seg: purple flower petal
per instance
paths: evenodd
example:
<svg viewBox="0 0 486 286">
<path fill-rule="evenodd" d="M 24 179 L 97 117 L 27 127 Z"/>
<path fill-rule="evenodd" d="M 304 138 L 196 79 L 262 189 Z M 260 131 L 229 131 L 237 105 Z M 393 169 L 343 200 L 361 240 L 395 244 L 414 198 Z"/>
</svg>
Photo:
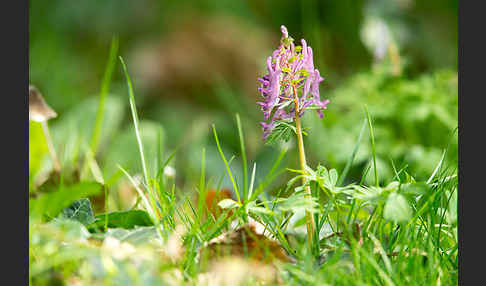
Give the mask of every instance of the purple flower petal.
<svg viewBox="0 0 486 286">
<path fill-rule="evenodd" d="M 264 132 L 263 139 L 265 140 L 272 131 L 277 120 L 287 120 L 295 118 L 297 105 L 299 108 L 299 117 L 303 115 L 308 108 L 312 105 L 319 107 L 317 111 L 321 118 L 323 115 L 322 110 L 326 108 L 329 100 L 320 101 L 319 85 L 324 80 L 320 75 L 318 70 L 314 68 L 312 47 L 308 46 L 304 39 L 301 40 L 302 50 L 297 51 L 293 42 L 285 40 L 289 37 L 287 28 L 282 25 L 281 28 L 282 35 L 279 47 L 267 59 L 267 74 L 257 79 L 262 85 L 257 89 L 263 96 L 263 101 L 257 103 L 262 109 L 265 121 L 270 120 L 269 122 L 261 122 Z M 281 103 L 285 103 L 282 107 Z"/>
</svg>

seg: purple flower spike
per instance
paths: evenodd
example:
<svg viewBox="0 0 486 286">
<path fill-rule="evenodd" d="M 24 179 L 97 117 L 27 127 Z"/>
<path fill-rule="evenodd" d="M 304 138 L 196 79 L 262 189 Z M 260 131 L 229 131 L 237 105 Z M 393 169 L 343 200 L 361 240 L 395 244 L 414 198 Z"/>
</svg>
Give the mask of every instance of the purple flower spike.
<svg viewBox="0 0 486 286">
<path fill-rule="evenodd" d="M 267 59 L 267 74 L 257 80 L 262 84 L 258 89 L 265 100 L 256 103 L 261 106 L 264 116 L 264 120 L 269 122 L 261 122 L 264 131 L 263 140 L 265 140 L 275 127 L 277 121 L 293 121 L 297 115 L 301 117 L 310 106 L 318 107 L 317 111 L 320 117 L 323 117 L 322 110 L 327 108 L 328 100 L 320 101 L 319 85 L 324 80 L 320 75 L 318 70 L 314 68 L 313 55 L 312 47 L 308 46 L 304 39 L 301 40 L 301 46 L 295 46 L 293 39 L 289 36 L 287 28 L 282 25 L 281 28 L 282 36 L 279 47 Z"/>
</svg>

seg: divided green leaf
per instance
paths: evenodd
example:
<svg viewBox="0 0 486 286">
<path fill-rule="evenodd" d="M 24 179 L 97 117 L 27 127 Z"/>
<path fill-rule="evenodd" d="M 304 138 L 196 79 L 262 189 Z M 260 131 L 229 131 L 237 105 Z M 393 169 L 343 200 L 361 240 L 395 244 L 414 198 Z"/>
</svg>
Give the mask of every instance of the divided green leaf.
<svg viewBox="0 0 486 286">
<path fill-rule="evenodd" d="M 85 225 L 92 224 L 95 220 L 94 214 L 89 199 L 83 198 L 73 202 L 70 206 L 62 210 L 60 215 L 62 218 L 74 220 L 78 221 Z"/>
</svg>

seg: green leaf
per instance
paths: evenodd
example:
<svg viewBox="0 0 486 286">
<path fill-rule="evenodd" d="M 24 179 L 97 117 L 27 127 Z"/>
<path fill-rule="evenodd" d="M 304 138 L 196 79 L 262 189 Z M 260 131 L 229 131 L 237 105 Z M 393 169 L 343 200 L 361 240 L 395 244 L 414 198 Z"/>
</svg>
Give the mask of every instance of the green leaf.
<svg viewBox="0 0 486 286">
<path fill-rule="evenodd" d="M 291 138 L 292 134 L 297 132 L 296 131 L 295 126 L 283 121 L 277 121 L 275 126 L 271 133 L 267 138 L 265 144 L 270 145 L 270 144 L 274 144 L 282 140 L 286 142 Z"/>
<path fill-rule="evenodd" d="M 231 199 L 223 199 L 218 203 L 218 207 L 219 206 L 224 209 L 231 209 L 239 207 L 239 204 L 235 201 Z"/>
<path fill-rule="evenodd" d="M 375 187 L 369 187 L 356 185 L 352 185 L 351 188 L 350 194 L 355 198 L 364 201 L 375 201 L 380 200 L 381 197 L 382 199 L 382 194 L 384 190 L 383 188 Z"/>
<path fill-rule="evenodd" d="M 275 201 L 278 203 L 278 208 L 283 211 L 290 211 L 296 213 L 300 211 L 305 210 L 311 212 L 316 212 L 318 207 L 318 203 L 316 202 L 316 198 L 308 196 L 304 190 L 299 191 L 299 188 L 296 188 L 297 191 L 287 198 L 279 198 Z"/>
<path fill-rule="evenodd" d="M 254 213 L 257 214 L 271 215 L 274 216 L 275 214 L 269 209 L 263 207 L 259 207 L 255 206 L 256 207 L 249 207 L 248 209 L 249 211 Z"/>
<path fill-rule="evenodd" d="M 141 133 L 141 129 L 139 126 L 139 119 L 137 111 L 133 89 L 132 82 L 130 77 L 125 63 L 122 57 L 120 55 L 119 59 L 120 59 L 127 83 L 129 97 L 129 101 L 131 110 L 134 127 L 135 134 L 136 136 L 139 154 L 145 180 L 149 190 L 151 189 L 150 184 L 150 177 L 148 167 L 147 167 L 145 151 L 143 145 L 143 141 Z M 160 127 L 156 130 L 156 137 L 158 141 L 159 135 Z M 158 170 L 154 170 L 155 172 Z"/>
<path fill-rule="evenodd" d="M 392 220 L 396 222 L 406 222 L 411 218 L 412 214 L 412 210 L 410 206 L 404 196 L 400 195 L 401 194 L 391 193 L 388 198 L 384 210 L 384 217 L 387 219 Z"/>
<path fill-rule="evenodd" d="M 126 211 L 113 212 L 106 214 L 101 214 L 96 216 L 96 221 L 87 226 L 90 230 L 95 229 L 103 229 L 104 227 L 106 216 L 108 221 L 108 228 L 115 228 L 132 229 L 138 226 L 152 226 L 153 222 L 147 212 L 142 210 L 132 210 Z"/>
<path fill-rule="evenodd" d="M 101 185 L 93 182 L 82 182 L 74 185 L 60 187 L 60 190 L 53 192 L 43 194 L 36 198 L 29 200 L 29 213 L 33 216 L 46 216 L 52 218 L 56 217 L 63 209 L 71 205 L 76 200 L 98 194 L 101 192 Z"/>
<path fill-rule="evenodd" d="M 94 214 L 89 199 L 83 198 L 73 202 L 70 206 L 62 210 L 60 215 L 62 218 L 74 220 L 78 221 L 85 225 L 92 224 L 95 220 Z"/>
<path fill-rule="evenodd" d="M 276 215 L 271 210 L 265 207 L 257 206 L 256 201 L 252 201 L 247 204 L 247 210 L 256 214 L 272 215 L 272 216 Z"/>
<path fill-rule="evenodd" d="M 238 188 L 236 183 L 232 172 L 229 164 L 225 157 L 221 147 L 220 144 L 217 134 L 215 125 L 214 124 L 212 125 L 213 133 L 214 137 L 217 145 L 218 151 L 224 163 L 228 174 L 230 178 L 237 197 L 238 202 L 242 202 L 241 201 Z"/>
<path fill-rule="evenodd" d="M 331 169 L 329 172 L 329 183 L 333 186 L 335 186 L 337 182 L 338 178 L 338 174 L 336 170 L 337 169 Z"/>
<path fill-rule="evenodd" d="M 384 189 L 384 190 L 388 192 L 392 192 L 397 191 L 400 185 L 401 184 L 397 181 L 393 181 L 389 183 Z"/>
<path fill-rule="evenodd" d="M 411 183 L 403 184 L 401 187 L 401 193 L 407 195 L 411 195 L 415 196 L 419 195 L 423 195 L 427 193 L 429 191 L 430 187 L 428 184 L 421 182 L 417 183 Z"/>
<path fill-rule="evenodd" d="M 116 228 L 108 229 L 105 236 L 111 236 L 118 239 L 121 242 L 126 242 L 130 243 L 134 245 L 139 245 L 147 243 L 157 238 L 157 231 L 155 226 L 149 227 L 138 227 L 132 230 L 122 229 L 124 228 Z"/>
</svg>

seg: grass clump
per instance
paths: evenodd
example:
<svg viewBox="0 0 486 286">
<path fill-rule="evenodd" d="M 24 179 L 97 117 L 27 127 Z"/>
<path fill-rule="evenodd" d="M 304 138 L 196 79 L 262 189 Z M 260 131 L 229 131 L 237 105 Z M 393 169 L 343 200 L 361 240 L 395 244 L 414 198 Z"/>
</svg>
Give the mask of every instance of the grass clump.
<svg viewBox="0 0 486 286">
<path fill-rule="evenodd" d="M 140 175 L 129 165 L 121 166 L 115 175 L 96 181 L 96 167 L 103 157 L 96 152 L 102 128 L 103 115 L 98 115 L 92 139 L 91 155 L 85 157 L 95 180 L 87 176 L 77 177 L 68 172 L 82 167 L 63 165 L 59 180 L 42 188 L 32 186 L 29 210 L 29 277 L 31 285 L 51 285 L 55 283 L 94 285 L 394 285 L 452 285 L 457 283 L 457 170 L 447 162 L 448 149 L 425 179 L 415 178 L 405 166 L 397 170 L 393 164 L 393 175 L 380 178 L 376 152 L 381 142 L 375 138 L 373 112 L 366 111 L 359 133 L 353 134 L 355 142 L 341 171 L 322 165 L 299 161 L 299 169 L 285 160 L 290 150 L 286 144 L 266 169 L 248 159 L 243 122 L 238 114 L 234 123 L 239 153 L 229 155 L 214 124 L 212 130 L 221 169 L 220 176 L 208 175 L 208 149 L 202 147 L 199 177 L 182 188 L 171 166 L 179 151 L 163 152 L 162 128 L 157 131 L 155 157 L 147 157 L 146 146 L 136 105 L 134 89 L 124 60 L 120 58 L 128 89 L 128 97 L 137 149 L 125 152 L 138 152 Z M 373 150 L 365 156 L 373 164 L 357 179 L 348 175 L 367 133 Z M 126 194 L 116 191 L 117 187 L 131 190 L 130 208 L 121 209 L 116 207 Z M 105 81 L 100 98 L 100 111 L 109 85 Z M 96 198 L 102 196 L 103 211 L 96 212 Z M 300 132 L 300 141 L 304 132 L 300 126 L 289 133 Z M 225 179 L 230 181 L 228 191 L 221 187 Z M 373 180 L 370 185 L 366 179 L 372 168 Z M 288 180 L 282 184 L 276 179 L 288 175 Z M 106 73 L 114 66 L 110 60 Z"/>
</svg>

